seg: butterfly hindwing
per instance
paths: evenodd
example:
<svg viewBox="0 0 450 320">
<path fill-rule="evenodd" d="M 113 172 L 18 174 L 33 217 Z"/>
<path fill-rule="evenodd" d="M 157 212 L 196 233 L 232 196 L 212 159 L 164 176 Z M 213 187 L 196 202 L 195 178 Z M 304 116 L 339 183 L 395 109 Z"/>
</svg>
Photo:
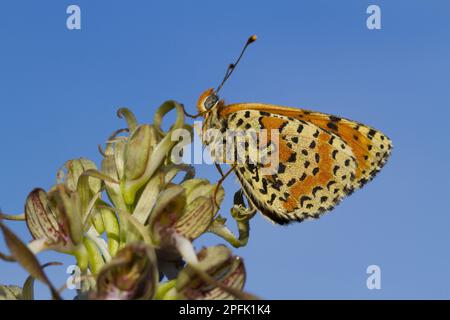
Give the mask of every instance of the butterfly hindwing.
<svg viewBox="0 0 450 320">
<path fill-rule="evenodd" d="M 255 165 L 247 162 L 236 163 L 236 173 L 245 193 L 252 203 L 265 215 L 271 220 L 282 224 L 318 216 L 322 213 L 333 208 L 338 202 L 356 187 L 355 178 L 357 163 L 352 151 L 340 137 L 329 131 L 325 130 L 310 122 L 283 115 L 255 109 L 243 108 L 221 117 L 226 120 L 227 129 L 236 131 L 253 129 L 258 132 L 263 129 L 268 130 L 267 138 L 278 152 L 279 162 L 278 170 L 270 175 L 263 175 L 262 170 L 266 165 L 259 163 Z M 270 130 L 277 130 L 278 138 L 271 136 Z"/>
</svg>

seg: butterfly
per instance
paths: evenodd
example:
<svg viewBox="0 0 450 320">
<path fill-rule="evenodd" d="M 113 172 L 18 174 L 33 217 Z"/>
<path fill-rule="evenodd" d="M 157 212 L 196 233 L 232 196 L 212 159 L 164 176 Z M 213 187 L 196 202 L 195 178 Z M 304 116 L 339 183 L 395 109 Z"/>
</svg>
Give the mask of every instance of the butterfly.
<svg viewBox="0 0 450 320">
<path fill-rule="evenodd" d="M 231 169 L 236 175 L 249 202 L 268 219 L 279 224 L 286 224 L 311 218 L 317 218 L 322 214 L 333 209 L 341 200 L 374 178 L 387 161 L 392 149 L 392 142 L 385 134 L 364 124 L 340 117 L 315 111 L 261 103 L 247 103 L 227 104 L 219 98 L 218 93 L 235 68 L 249 44 L 256 40 L 256 36 L 252 36 L 248 40 L 235 63 L 230 65 L 222 82 L 217 89 L 207 89 L 200 97 L 197 104 L 199 116 L 204 116 L 203 133 L 210 129 L 215 129 L 222 133 L 228 130 L 257 131 L 264 130 L 277 133 L 277 140 L 269 136 L 265 140 L 276 149 L 279 160 L 277 170 L 268 175 L 262 174 L 263 164 L 243 161 L 234 163 Z M 212 140 L 202 136 L 203 142 L 208 145 Z"/>
</svg>

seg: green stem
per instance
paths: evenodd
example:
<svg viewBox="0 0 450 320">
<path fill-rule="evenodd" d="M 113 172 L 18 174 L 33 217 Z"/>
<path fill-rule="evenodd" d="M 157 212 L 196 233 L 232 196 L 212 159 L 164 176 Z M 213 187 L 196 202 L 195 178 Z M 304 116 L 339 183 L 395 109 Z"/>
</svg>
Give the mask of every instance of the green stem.
<svg viewBox="0 0 450 320">
<path fill-rule="evenodd" d="M 248 242 L 250 229 L 250 225 L 249 223 L 250 219 L 240 220 L 236 220 L 239 235 L 236 237 L 229 228 L 225 225 L 226 219 L 220 216 L 218 216 L 211 224 L 208 229 L 208 233 L 209 232 L 213 233 L 222 238 L 232 245 L 233 247 L 237 248 L 245 246 Z"/>
<path fill-rule="evenodd" d="M 15 221 L 24 221 L 25 219 L 25 214 L 12 215 L 8 214 L 0 213 L 0 219 Z"/>
<path fill-rule="evenodd" d="M 157 290 L 155 296 L 155 300 L 165 300 L 166 296 L 176 285 L 176 279 L 174 279 L 158 285 Z"/>
</svg>

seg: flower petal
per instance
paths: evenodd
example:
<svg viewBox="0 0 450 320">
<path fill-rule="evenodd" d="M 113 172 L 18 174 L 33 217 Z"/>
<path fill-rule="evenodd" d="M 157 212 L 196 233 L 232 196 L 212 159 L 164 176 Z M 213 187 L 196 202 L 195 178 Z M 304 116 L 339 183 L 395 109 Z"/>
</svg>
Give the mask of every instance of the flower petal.
<svg viewBox="0 0 450 320">
<path fill-rule="evenodd" d="M 141 243 L 135 243 L 122 248 L 112 260 L 109 264 L 105 265 L 100 272 L 97 279 L 97 291 L 95 298 L 100 299 L 119 300 L 150 299 L 154 296 L 158 280 L 158 275 L 155 252 L 152 248 Z"/>
<path fill-rule="evenodd" d="M 202 249 L 198 254 L 199 262 L 195 267 L 212 277 L 216 282 L 220 282 L 225 287 L 230 288 L 230 290 L 224 290 L 223 288 L 207 282 L 193 269 L 188 266 L 180 272 L 177 281 L 176 287 L 182 298 L 189 299 L 232 299 L 237 298 L 229 291 L 236 291 L 241 293 L 245 283 L 246 275 L 245 268 L 242 259 L 236 256 L 232 256 L 231 250 L 224 246 L 221 245 Z"/>
</svg>

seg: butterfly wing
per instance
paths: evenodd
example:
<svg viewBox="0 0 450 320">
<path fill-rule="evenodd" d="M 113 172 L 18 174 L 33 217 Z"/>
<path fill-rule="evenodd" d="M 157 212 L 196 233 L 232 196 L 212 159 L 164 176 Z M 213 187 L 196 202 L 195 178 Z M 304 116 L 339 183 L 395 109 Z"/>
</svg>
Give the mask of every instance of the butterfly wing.
<svg viewBox="0 0 450 320">
<path fill-rule="evenodd" d="M 256 133 L 262 129 L 278 131 L 278 139 L 268 133 L 266 142 L 278 150 L 279 164 L 278 171 L 270 175 L 263 175 L 262 170 L 266 167 L 262 163 L 253 164 L 246 162 L 237 163 L 235 171 L 247 197 L 266 217 L 277 223 L 284 224 L 293 221 L 301 221 L 306 218 L 316 218 L 322 213 L 333 208 L 340 200 L 353 191 L 355 187 L 355 175 L 357 167 L 356 159 L 351 149 L 339 136 L 310 122 L 280 114 L 271 113 L 257 109 L 240 108 L 226 114 L 221 114 L 222 119 L 226 119 L 228 129 L 234 131 L 255 129 Z"/>
<path fill-rule="evenodd" d="M 362 187 L 366 183 L 375 177 L 376 175 L 384 165 L 389 157 L 392 149 L 392 143 L 390 139 L 381 132 L 363 124 L 347 119 L 323 113 L 294 108 L 265 104 L 251 103 L 229 105 L 221 109 L 220 117 L 226 117 L 240 110 L 257 110 L 268 113 L 282 115 L 311 123 L 323 129 L 340 137 L 351 150 L 356 160 L 357 167 L 355 174 L 358 187 Z"/>
</svg>

